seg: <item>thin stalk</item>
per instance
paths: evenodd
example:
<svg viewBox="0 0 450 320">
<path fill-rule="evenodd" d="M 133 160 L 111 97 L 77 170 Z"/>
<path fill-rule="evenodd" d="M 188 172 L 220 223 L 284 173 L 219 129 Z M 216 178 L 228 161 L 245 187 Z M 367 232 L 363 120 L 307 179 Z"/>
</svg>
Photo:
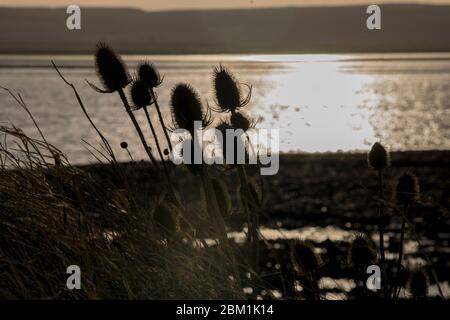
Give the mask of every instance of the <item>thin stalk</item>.
<svg viewBox="0 0 450 320">
<path fill-rule="evenodd" d="M 138 122 L 137 121 L 133 113 L 123 90 L 124 89 L 120 89 L 118 92 L 120 97 L 127 112 L 129 116 L 132 121 L 135 128 L 138 134 L 142 144 L 153 165 L 157 168 L 159 168 L 159 166 L 151 151 L 151 149 L 148 145 L 143 134 Z"/>
<path fill-rule="evenodd" d="M 225 222 L 220 212 L 219 206 L 212 182 L 209 174 L 207 165 L 202 164 L 200 174 L 203 187 L 205 193 L 208 211 L 213 222 L 217 229 L 218 235 L 225 254 L 227 255 L 231 262 L 233 272 L 239 285 L 240 285 L 240 279 L 239 272 L 227 235 L 226 227 Z M 194 149 L 201 150 L 198 140 L 197 134 L 196 132 L 191 134 L 193 138 L 195 145 Z"/>
<path fill-rule="evenodd" d="M 401 231 L 400 240 L 399 254 L 397 266 L 397 277 L 398 279 L 402 265 L 403 253 L 404 241 L 405 233 L 406 217 L 408 209 L 406 205 L 404 208 L 404 213 L 402 217 Z M 400 290 L 394 292 L 395 298 L 397 298 L 400 292 Z"/>
<path fill-rule="evenodd" d="M 169 135 L 168 134 L 167 129 L 164 122 L 161 111 L 160 110 L 159 104 L 156 98 L 153 88 L 150 91 L 153 100 L 155 104 L 156 108 L 159 118 L 160 123 L 162 127 L 168 144 L 170 151 L 172 152 L 173 150 Z"/>
<path fill-rule="evenodd" d="M 259 247 L 258 226 L 257 215 L 250 212 L 248 205 L 248 201 L 250 193 L 248 187 L 248 180 L 246 172 L 244 165 L 238 165 L 238 169 L 240 180 L 241 185 L 245 199 L 242 200 L 244 208 L 245 213 L 248 218 L 248 238 L 250 250 L 250 264 L 253 268 L 255 272 L 258 272 L 259 252 Z"/>
<path fill-rule="evenodd" d="M 144 109 L 146 117 L 148 122 L 154 139 L 156 144 L 158 153 L 160 157 L 164 170 L 167 176 L 168 176 L 167 166 L 166 165 L 163 154 L 162 154 L 158 138 L 150 117 L 147 106 L 146 106 L 142 109 Z"/>
<path fill-rule="evenodd" d="M 389 297 L 388 296 L 388 287 L 386 267 L 385 257 L 384 238 L 384 206 L 381 202 L 378 209 L 379 213 L 379 240 L 380 254 L 382 269 L 383 277 L 382 281 L 383 285 L 383 293 L 385 298 Z M 383 179 L 382 171 L 381 168 L 378 172 L 379 198 L 383 201 L 384 200 Z"/>
<path fill-rule="evenodd" d="M 52 65 L 64 83 L 71 87 L 76 97 L 78 103 L 83 113 L 91 125 L 97 133 L 101 139 L 103 143 L 104 147 L 110 156 L 112 160 L 114 166 L 118 171 L 120 176 L 121 176 L 128 194 L 132 200 L 132 205 L 133 211 L 136 207 L 136 203 L 131 191 L 128 181 L 117 161 L 114 153 L 108 141 L 95 124 L 92 119 L 88 113 L 80 96 L 74 84 L 70 83 L 62 74 L 54 62 L 52 60 Z M 47 143 L 48 149 L 51 146 Z"/>
<path fill-rule="evenodd" d="M 250 264 L 253 268 L 256 273 L 258 269 L 259 257 L 259 250 L 258 227 L 258 218 L 256 213 L 250 211 L 248 205 L 248 200 L 250 194 L 248 184 L 248 180 L 245 168 L 243 164 L 238 164 L 238 169 L 240 180 L 241 187 L 245 198 L 242 199 L 242 203 L 244 207 L 244 213 L 246 214 L 248 222 L 248 241 L 250 252 Z M 244 153 L 245 151 L 246 141 L 241 141 L 244 145 Z M 236 111 L 231 111 L 232 115 L 236 115 Z M 245 134 L 246 140 L 248 139 L 247 135 Z"/>
</svg>

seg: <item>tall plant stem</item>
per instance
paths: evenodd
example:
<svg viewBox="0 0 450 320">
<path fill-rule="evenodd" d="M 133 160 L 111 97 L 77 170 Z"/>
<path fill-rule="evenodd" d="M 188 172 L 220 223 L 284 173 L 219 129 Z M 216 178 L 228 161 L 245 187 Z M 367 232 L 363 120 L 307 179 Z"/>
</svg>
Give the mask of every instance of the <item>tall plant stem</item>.
<svg viewBox="0 0 450 320">
<path fill-rule="evenodd" d="M 380 254 L 383 276 L 382 274 L 383 279 L 382 284 L 383 282 L 383 293 L 385 298 L 389 297 L 388 296 L 388 292 L 389 288 L 387 279 L 386 264 L 385 259 L 384 236 L 384 205 L 385 204 L 381 203 L 378 208 L 379 214 L 379 240 Z M 381 201 L 384 201 L 383 177 L 381 168 L 378 172 L 379 198 L 380 196 Z"/>
<path fill-rule="evenodd" d="M 129 116 L 132 121 L 135 128 L 138 134 L 142 144 L 153 165 L 157 168 L 159 168 L 159 166 L 151 151 L 151 149 L 148 145 L 146 141 L 142 131 L 132 111 L 124 92 L 121 88 L 118 92 L 120 97 L 127 112 Z"/>
<path fill-rule="evenodd" d="M 201 168 L 200 175 L 203 187 L 205 194 L 208 212 L 212 220 L 218 234 L 219 240 L 225 254 L 230 260 L 234 275 L 236 279 L 238 284 L 240 285 L 240 280 L 239 271 L 228 239 L 225 222 L 220 212 L 219 206 L 212 182 L 208 170 L 208 166 L 202 163 Z M 198 142 L 198 136 L 196 132 L 192 132 L 191 135 L 193 137 L 194 145 L 194 153 L 202 150 Z"/>
<path fill-rule="evenodd" d="M 220 211 L 216 195 L 209 174 L 207 165 L 202 165 L 201 176 L 203 187 L 206 197 L 208 210 L 210 214 L 211 219 L 213 219 L 215 227 L 218 232 L 219 239 L 225 254 L 230 260 L 234 275 L 237 282 L 240 286 L 240 277 L 239 272 L 234 255 L 231 248 L 230 243 L 227 236 L 226 227 L 225 223 Z"/>
<path fill-rule="evenodd" d="M 250 264 L 256 273 L 258 271 L 259 257 L 259 247 L 258 226 L 258 222 L 257 215 L 250 212 L 248 204 L 248 200 L 250 195 L 248 184 L 248 179 L 244 165 L 238 165 L 238 169 L 242 191 L 244 198 L 242 201 L 244 208 L 244 210 L 248 220 L 248 237 L 250 253 Z"/>
<path fill-rule="evenodd" d="M 249 264 L 255 272 L 258 272 L 259 260 L 259 247 L 258 224 L 258 215 L 254 212 L 250 212 L 248 203 L 250 196 L 248 179 L 245 168 L 244 164 L 237 164 L 241 187 L 241 190 L 243 195 L 242 199 L 242 203 L 244 208 L 244 212 L 247 218 L 248 224 L 248 244 L 250 253 L 249 260 Z M 247 141 L 248 137 L 245 133 L 245 138 L 242 142 L 244 147 L 244 160 L 245 158 Z M 231 110 L 232 115 L 235 115 L 237 111 Z"/>
<path fill-rule="evenodd" d="M 401 230 L 400 237 L 400 241 L 399 254 L 397 266 L 397 278 L 399 277 L 401 268 L 402 266 L 403 252 L 404 242 L 405 232 L 406 218 L 408 210 L 407 206 L 404 206 L 402 218 Z M 394 297 L 397 298 L 400 292 L 400 288 L 399 287 L 397 292 L 397 287 L 394 293 Z"/>
<path fill-rule="evenodd" d="M 162 116 L 162 114 L 160 110 L 159 104 L 158 102 L 155 94 L 153 88 L 152 88 L 150 92 L 152 96 L 153 101 L 154 101 L 159 118 L 160 123 L 162 127 L 168 144 L 170 151 L 172 152 L 173 150 L 170 138 L 168 134 L 167 129 L 165 125 L 164 120 Z"/>
<path fill-rule="evenodd" d="M 150 115 L 147 107 L 145 105 L 144 110 L 145 114 L 151 130 L 153 137 L 154 138 L 158 153 L 160 157 L 165 173 L 167 176 L 168 177 L 169 175 L 166 164 L 164 158 L 163 154 L 162 154 L 158 138 L 155 130 L 153 125 L 151 121 Z"/>
</svg>

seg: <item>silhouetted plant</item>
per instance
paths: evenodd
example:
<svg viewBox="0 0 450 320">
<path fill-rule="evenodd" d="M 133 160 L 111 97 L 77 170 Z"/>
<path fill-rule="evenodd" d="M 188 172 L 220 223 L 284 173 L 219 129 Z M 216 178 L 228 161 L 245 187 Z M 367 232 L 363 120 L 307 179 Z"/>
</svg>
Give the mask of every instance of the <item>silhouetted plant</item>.
<svg viewBox="0 0 450 320">
<path fill-rule="evenodd" d="M 413 271 L 409 280 L 409 290 L 415 300 L 426 298 L 428 293 L 429 283 L 429 277 L 425 270 L 421 268 L 414 271 Z"/>
<path fill-rule="evenodd" d="M 101 89 L 97 87 L 92 85 L 93 88 L 100 92 L 105 93 L 110 93 L 121 90 L 127 86 L 131 81 L 130 77 L 122 60 L 109 46 L 103 43 L 99 43 L 96 50 L 95 55 L 95 60 L 96 70 L 105 89 Z"/>
<path fill-rule="evenodd" d="M 244 134 L 240 141 L 244 147 L 244 161 L 247 155 L 246 145 L 248 140 L 245 132 L 252 126 L 251 122 L 248 118 L 238 111 L 250 102 L 251 94 L 251 86 L 248 86 L 249 92 L 244 99 L 241 88 L 233 74 L 223 66 L 220 65 L 214 69 L 213 76 L 215 99 L 216 104 L 218 108 L 213 109 L 218 112 L 227 112 L 231 113 L 229 124 L 222 122 L 218 128 L 220 130 L 226 130 L 228 125 L 233 129 L 243 130 Z M 241 195 L 242 203 L 247 220 L 249 230 L 248 235 L 248 241 L 251 254 L 250 257 L 250 263 L 253 267 L 256 272 L 259 266 L 259 241 L 258 230 L 259 224 L 258 211 L 249 212 L 249 201 L 251 197 L 248 185 L 248 179 L 244 164 L 238 164 L 237 167 L 239 175 L 241 188 Z M 226 141 L 223 141 L 223 145 L 226 145 Z M 235 148 L 235 160 L 237 159 Z"/>
<path fill-rule="evenodd" d="M 249 91 L 248 95 L 244 99 L 241 89 L 236 80 L 233 74 L 223 66 L 220 65 L 214 69 L 214 73 L 213 77 L 214 81 L 214 91 L 215 89 L 216 104 L 221 108 L 216 111 L 229 112 L 235 112 L 249 103 L 251 96 L 251 87 L 249 87 Z"/>
<path fill-rule="evenodd" d="M 196 133 L 194 130 L 194 122 L 199 122 L 202 128 L 207 126 L 211 123 L 211 119 L 208 113 L 204 113 L 201 101 L 196 91 L 188 84 L 179 84 L 172 90 L 171 103 L 171 107 L 173 121 L 176 127 L 182 129 L 188 130 L 193 138 Z"/>
<path fill-rule="evenodd" d="M 139 79 L 145 83 L 148 87 L 156 108 L 161 126 L 163 129 L 167 142 L 170 151 L 173 151 L 172 144 L 169 136 L 167 130 L 159 105 L 158 101 L 157 96 L 154 90 L 161 85 L 163 79 L 160 74 L 156 67 L 152 63 L 145 62 L 139 65 L 138 70 Z"/>
<path fill-rule="evenodd" d="M 120 144 L 120 147 L 125 150 L 126 150 L 127 154 L 129 155 L 130 159 L 132 162 L 133 164 L 134 162 L 134 160 L 128 148 L 128 143 L 126 141 L 122 141 Z"/>
<path fill-rule="evenodd" d="M 148 89 L 148 86 L 141 80 L 133 81 L 130 92 L 131 94 L 132 100 L 137 110 L 142 108 L 144 111 L 155 142 L 159 156 L 167 177 L 170 179 L 164 157 L 162 153 L 160 145 L 159 140 L 154 127 L 151 120 L 149 112 L 147 107 L 153 104 L 154 102 Z"/>
<path fill-rule="evenodd" d="M 419 200 L 420 189 L 417 177 L 414 174 L 407 172 L 398 177 L 395 192 L 395 198 L 396 202 L 399 206 L 403 206 L 403 207 L 412 205 Z"/>
<path fill-rule="evenodd" d="M 361 270 L 365 273 L 367 267 L 375 263 L 376 263 L 377 257 L 376 249 L 373 244 L 371 240 L 366 236 L 368 235 L 358 234 L 353 240 L 350 245 L 348 253 L 348 262 L 354 266 Z"/>
<path fill-rule="evenodd" d="M 375 170 L 381 170 L 385 169 L 390 166 L 390 156 L 389 154 L 381 143 L 377 142 L 372 146 L 372 147 L 369 153 L 368 154 L 368 162 L 369 166 L 373 168 Z"/>
<path fill-rule="evenodd" d="M 385 222 L 384 207 L 383 200 L 384 202 L 383 174 L 383 170 L 387 168 L 390 164 L 390 158 L 389 154 L 381 143 L 376 142 L 372 147 L 368 155 L 368 163 L 371 168 L 377 171 L 378 175 L 378 191 L 380 199 L 380 203 L 378 207 L 379 225 L 379 244 L 380 254 L 382 273 L 382 282 L 384 297 L 387 298 L 389 294 L 389 285 L 387 275 L 385 258 L 384 235 Z"/>
<path fill-rule="evenodd" d="M 399 254 L 398 258 L 397 269 L 397 273 L 399 273 L 402 267 L 402 263 L 404 246 L 405 231 L 406 227 L 406 222 L 408 218 L 408 214 L 411 206 L 419 199 L 420 191 L 418 180 L 414 174 L 406 172 L 398 177 L 396 187 L 395 186 L 394 198 L 398 206 L 402 216 L 402 220 L 400 234 Z M 397 296 L 399 292 L 394 292 Z"/>
<path fill-rule="evenodd" d="M 140 139 L 145 151 L 149 157 L 153 165 L 157 168 L 159 167 L 157 162 L 152 153 L 151 149 L 146 140 L 137 120 L 136 119 L 129 104 L 123 89 L 131 82 L 127 71 L 125 65 L 120 57 L 108 46 L 104 44 L 98 44 L 95 54 L 95 62 L 98 76 L 104 85 L 106 89 L 101 89 L 88 81 L 88 84 L 95 90 L 101 93 L 111 93 L 117 91 L 120 97 L 128 115 L 130 118 Z"/>
<path fill-rule="evenodd" d="M 202 129 L 211 123 L 211 118 L 209 113 L 204 111 L 199 97 L 195 90 L 190 85 L 184 84 L 179 84 L 172 90 L 171 103 L 171 109 L 174 126 L 179 129 L 187 130 L 190 134 L 193 143 L 194 151 L 202 154 L 202 150 L 198 142 L 199 140 L 197 136 L 200 133 L 195 130 L 194 122 L 200 123 L 200 129 Z M 202 163 L 200 167 L 200 176 L 202 180 L 203 187 L 206 197 L 208 211 L 213 222 L 216 226 L 223 246 L 230 256 L 232 256 L 229 247 L 224 220 L 221 214 L 218 201 L 213 184 L 209 175 L 207 166 L 203 162 L 203 157 L 201 158 Z"/>
<path fill-rule="evenodd" d="M 140 80 L 144 82 L 147 86 L 149 88 L 154 89 L 161 85 L 163 81 L 163 79 L 160 74 L 159 72 L 154 65 L 148 62 L 144 62 L 139 65 L 138 70 L 138 75 Z"/>
<path fill-rule="evenodd" d="M 245 132 L 249 130 L 252 126 L 252 124 L 250 120 L 243 114 L 240 112 L 236 112 L 231 114 L 230 120 L 231 126 L 235 129 L 240 129 L 244 131 Z"/>
<path fill-rule="evenodd" d="M 293 266 L 296 273 L 306 279 L 306 283 L 303 283 L 305 292 L 308 296 L 312 293 L 312 297 L 316 300 L 320 300 L 320 291 L 318 281 L 319 281 L 318 274 L 319 269 L 323 266 L 323 262 L 320 256 L 316 253 L 314 248 L 311 243 L 307 241 L 302 241 L 296 240 L 291 243 L 290 254 L 291 258 L 291 262 Z"/>
</svg>

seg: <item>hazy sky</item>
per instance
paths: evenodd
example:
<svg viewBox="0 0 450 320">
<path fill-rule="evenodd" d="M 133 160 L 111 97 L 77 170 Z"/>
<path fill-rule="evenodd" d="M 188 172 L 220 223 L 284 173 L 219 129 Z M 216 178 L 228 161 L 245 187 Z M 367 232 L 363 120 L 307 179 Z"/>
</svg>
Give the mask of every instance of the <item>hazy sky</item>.
<svg viewBox="0 0 450 320">
<path fill-rule="evenodd" d="M 71 4 L 77 4 L 81 6 L 117 6 L 136 7 L 148 10 L 186 9 L 226 8 L 247 7 L 268 7 L 297 5 L 313 5 L 326 4 L 330 5 L 341 4 L 366 4 L 401 3 L 423 3 L 450 4 L 450 0 L 127 0 L 129 1 L 121 0 L 0 0 L 0 5 L 17 6 L 67 6 Z"/>
</svg>

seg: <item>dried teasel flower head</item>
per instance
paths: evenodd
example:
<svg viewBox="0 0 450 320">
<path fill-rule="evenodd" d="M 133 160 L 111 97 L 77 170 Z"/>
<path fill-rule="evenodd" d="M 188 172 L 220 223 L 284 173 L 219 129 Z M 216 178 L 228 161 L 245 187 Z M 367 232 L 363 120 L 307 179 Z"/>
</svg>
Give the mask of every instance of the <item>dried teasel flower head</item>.
<svg viewBox="0 0 450 320">
<path fill-rule="evenodd" d="M 426 297 L 428 293 L 429 283 L 430 283 L 428 273 L 427 275 L 426 271 L 423 268 L 413 271 L 409 280 L 409 290 L 412 295 L 415 299 L 425 298 Z"/>
<path fill-rule="evenodd" d="M 381 170 L 386 168 L 389 167 L 390 163 L 390 158 L 389 154 L 381 143 L 377 142 L 372 146 L 372 147 L 369 153 L 368 154 L 368 162 L 369 166 L 375 170 Z"/>
<path fill-rule="evenodd" d="M 234 129 L 240 129 L 244 131 L 245 132 L 250 128 L 253 126 L 253 125 L 249 119 L 249 118 L 240 112 L 236 112 L 231 115 L 230 120 L 231 124 Z"/>
<path fill-rule="evenodd" d="M 303 241 L 295 240 L 291 245 L 291 261 L 296 271 L 300 274 L 309 274 L 314 272 L 323 265 L 322 260 L 318 254 L 316 254 L 314 248 L 311 243 L 307 241 Z"/>
<path fill-rule="evenodd" d="M 207 126 L 211 123 L 210 114 L 204 114 L 201 102 L 197 93 L 189 84 L 179 84 L 172 90 L 171 103 L 171 109 L 173 121 L 176 128 L 184 129 L 188 131 L 193 135 L 194 133 L 194 122 L 201 122 L 203 127 Z"/>
<path fill-rule="evenodd" d="M 89 85 L 99 92 L 108 93 L 120 90 L 126 87 L 131 81 L 129 75 L 127 71 L 124 63 L 120 57 L 107 45 L 100 42 L 97 46 L 95 54 L 95 60 L 96 70 L 99 77 L 105 89 L 103 90 L 98 88 L 91 84 Z"/>
<path fill-rule="evenodd" d="M 371 240 L 366 235 L 362 234 L 357 234 L 353 240 L 350 245 L 348 253 L 348 260 L 349 264 L 353 265 L 359 268 L 366 268 L 370 265 L 374 264 L 377 259 L 377 254 L 375 248 L 375 246 Z"/>
<path fill-rule="evenodd" d="M 156 67 L 152 64 L 148 62 L 144 62 L 139 65 L 138 69 L 138 73 L 139 79 L 145 83 L 149 88 L 156 88 L 162 83 L 163 79 L 160 74 Z"/>
<path fill-rule="evenodd" d="M 243 98 L 241 89 L 237 81 L 232 73 L 222 65 L 220 65 L 214 69 L 213 78 L 214 87 L 216 102 L 219 108 L 217 111 L 226 112 L 235 112 L 249 103 L 251 96 L 251 87 L 249 87 L 249 92 L 247 97 Z"/>
<path fill-rule="evenodd" d="M 139 80 L 135 81 L 134 81 L 131 87 L 130 91 L 132 100 L 135 107 L 137 109 L 148 106 L 152 104 L 152 99 L 149 91 L 147 86 L 143 81 Z"/>
<path fill-rule="evenodd" d="M 249 159 L 249 155 L 245 141 L 242 137 L 241 133 L 230 124 L 226 121 L 222 121 L 214 128 L 221 133 L 221 137 L 220 144 L 222 148 L 223 154 L 224 163 L 227 165 L 234 165 L 241 164 L 242 160 L 245 164 Z M 231 150 L 228 150 L 228 148 L 233 148 L 232 153 L 234 157 L 230 158 Z"/>
<path fill-rule="evenodd" d="M 398 177 L 394 195 L 396 200 L 397 204 L 402 205 L 410 205 L 419 200 L 420 194 L 420 189 L 418 179 L 414 174 L 406 172 L 402 174 L 402 175 Z"/>
</svg>

